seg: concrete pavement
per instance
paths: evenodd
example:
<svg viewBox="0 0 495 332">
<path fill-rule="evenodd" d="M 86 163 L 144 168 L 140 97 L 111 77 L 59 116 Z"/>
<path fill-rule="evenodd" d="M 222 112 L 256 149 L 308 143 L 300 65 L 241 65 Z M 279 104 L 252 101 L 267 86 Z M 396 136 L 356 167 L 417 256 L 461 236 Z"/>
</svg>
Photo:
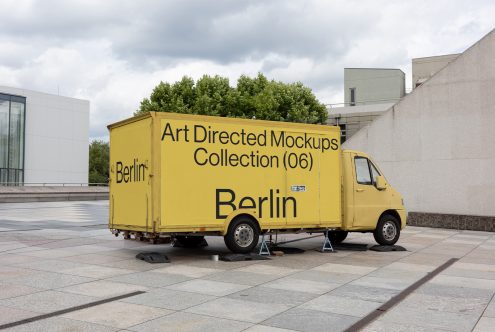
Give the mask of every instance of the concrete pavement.
<svg viewBox="0 0 495 332">
<path fill-rule="evenodd" d="M 368 331 L 492 331 L 495 323 L 495 238 L 493 233 L 408 227 L 404 230 L 399 244 L 407 248 L 407 252 L 340 251 L 336 253 L 320 253 L 314 250 L 322 245 L 322 238 L 314 238 L 290 245 L 307 250 L 302 254 L 273 257 L 270 261 L 216 262 L 209 260 L 210 255 L 228 253 L 221 238 L 208 237 L 209 246 L 201 249 L 174 248 L 169 245 L 153 245 L 113 237 L 106 228 L 107 202 L 69 202 L 0 204 L 0 325 L 136 291 L 146 293 L 13 327 L 12 331 L 309 331 L 341 331 L 350 326 L 438 266 L 454 257 L 460 259 L 364 329 Z M 166 254 L 171 260 L 171 264 L 149 264 L 135 259 L 136 254 L 144 251 L 156 251 Z M 346 242 L 375 244 L 371 234 L 351 234 Z M 282 235 L 282 240 L 298 237 Z"/>
</svg>

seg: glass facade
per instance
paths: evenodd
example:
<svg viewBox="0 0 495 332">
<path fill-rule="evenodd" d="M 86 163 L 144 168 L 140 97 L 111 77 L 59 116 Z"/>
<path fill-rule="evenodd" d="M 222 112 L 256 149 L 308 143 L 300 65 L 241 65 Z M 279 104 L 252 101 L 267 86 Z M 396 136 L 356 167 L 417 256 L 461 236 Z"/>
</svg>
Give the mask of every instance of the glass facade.
<svg viewBox="0 0 495 332">
<path fill-rule="evenodd" d="M 24 180 L 24 160 L 25 138 L 25 120 L 26 98 L 24 97 L 9 95 L 0 93 L 0 185 L 5 185 L 9 184 L 14 185 L 22 184 Z"/>
</svg>

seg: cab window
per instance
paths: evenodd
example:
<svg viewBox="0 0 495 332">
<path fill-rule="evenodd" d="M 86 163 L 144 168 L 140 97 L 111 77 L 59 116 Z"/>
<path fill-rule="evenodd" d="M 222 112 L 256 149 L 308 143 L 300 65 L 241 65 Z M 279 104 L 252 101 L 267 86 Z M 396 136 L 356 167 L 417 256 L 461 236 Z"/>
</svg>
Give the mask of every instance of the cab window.
<svg viewBox="0 0 495 332">
<path fill-rule="evenodd" d="M 377 183 L 376 182 L 377 177 L 381 175 L 380 173 L 371 161 L 369 161 L 369 163 L 371 170 L 372 177 L 373 183 Z"/>
<path fill-rule="evenodd" d="M 372 179 L 369 166 L 368 163 L 368 159 L 366 158 L 361 157 L 357 157 L 354 159 L 355 163 L 356 177 L 357 183 L 361 184 L 370 185 L 372 184 Z"/>
</svg>

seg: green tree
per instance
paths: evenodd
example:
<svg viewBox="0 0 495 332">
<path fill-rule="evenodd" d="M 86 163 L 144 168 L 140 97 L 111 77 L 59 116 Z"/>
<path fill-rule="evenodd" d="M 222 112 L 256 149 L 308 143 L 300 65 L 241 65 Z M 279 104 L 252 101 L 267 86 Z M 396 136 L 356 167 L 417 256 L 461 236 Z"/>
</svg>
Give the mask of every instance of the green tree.
<svg viewBox="0 0 495 332">
<path fill-rule="evenodd" d="M 252 78 L 243 75 L 238 79 L 236 87 L 231 87 L 228 78 L 217 76 L 211 76 L 205 75 L 196 82 L 190 77 L 185 76 L 179 81 L 173 84 L 161 82 L 154 89 L 150 97 L 143 100 L 139 109 L 134 114 L 138 115 L 151 111 L 212 115 L 228 117 L 254 118 L 267 120 L 312 123 L 324 123 L 327 118 L 326 107 L 318 101 L 310 89 L 299 82 L 289 84 L 268 79 L 260 72 L 256 77 Z"/>
<path fill-rule="evenodd" d="M 97 140 L 95 140 L 90 143 L 89 148 L 89 177 L 88 179 L 89 183 L 107 183 L 109 176 L 109 143 Z"/>
</svg>

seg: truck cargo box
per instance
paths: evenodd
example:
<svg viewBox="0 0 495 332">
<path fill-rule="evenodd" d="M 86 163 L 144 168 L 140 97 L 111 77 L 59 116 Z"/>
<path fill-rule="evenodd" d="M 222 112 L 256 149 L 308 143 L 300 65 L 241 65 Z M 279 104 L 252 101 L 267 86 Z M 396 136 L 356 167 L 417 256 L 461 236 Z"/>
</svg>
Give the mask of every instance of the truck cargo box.
<svg viewBox="0 0 495 332">
<path fill-rule="evenodd" d="M 150 113 L 110 125 L 110 216 L 109 225 L 112 230 L 142 232 L 156 234 L 173 234 L 197 232 L 225 235 L 231 221 L 238 215 L 245 214 L 253 216 L 259 224 L 260 230 L 339 227 L 341 223 L 341 169 L 340 132 L 338 127 L 231 118 L 163 113 Z"/>
</svg>

